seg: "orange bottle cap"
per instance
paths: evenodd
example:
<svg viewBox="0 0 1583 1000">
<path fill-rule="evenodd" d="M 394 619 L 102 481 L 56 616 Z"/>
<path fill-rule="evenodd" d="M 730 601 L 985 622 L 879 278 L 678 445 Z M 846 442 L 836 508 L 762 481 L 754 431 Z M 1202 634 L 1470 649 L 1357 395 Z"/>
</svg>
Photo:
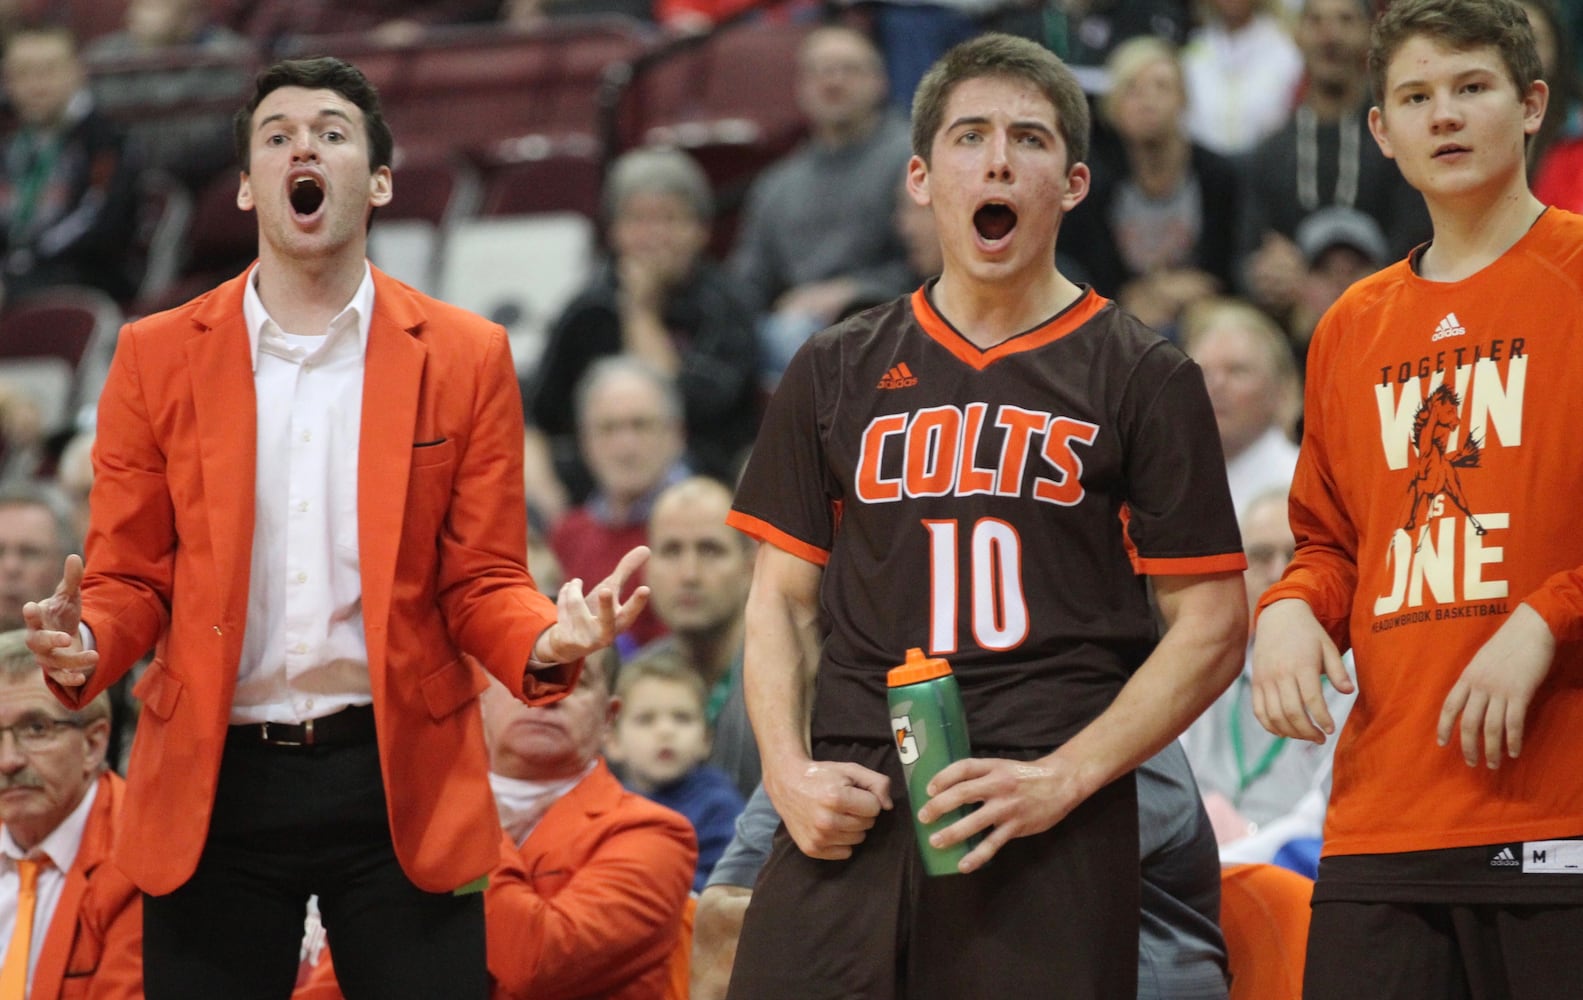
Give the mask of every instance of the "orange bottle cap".
<svg viewBox="0 0 1583 1000">
<path fill-rule="evenodd" d="M 921 649 L 915 647 L 909 649 L 904 663 L 889 670 L 886 683 L 890 687 L 900 687 L 951 675 L 952 671 L 946 660 L 938 658 L 926 658 Z"/>
</svg>

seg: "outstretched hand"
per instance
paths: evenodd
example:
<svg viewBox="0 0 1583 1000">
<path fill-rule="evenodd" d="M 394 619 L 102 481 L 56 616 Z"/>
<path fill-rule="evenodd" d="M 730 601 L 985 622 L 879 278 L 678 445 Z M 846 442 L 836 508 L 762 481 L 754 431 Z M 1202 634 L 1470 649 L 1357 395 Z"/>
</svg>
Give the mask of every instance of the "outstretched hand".
<svg viewBox="0 0 1583 1000">
<path fill-rule="evenodd" d="M 84 649 L 79 634 L 82 608 L 81 593 L 84 565 L 80 556 L 74 554 L 66 556 L 62 580 L 52 595 L 44 600 L 28 602 L 23 608 L 23 617 L 27 628 L 26 643 L 39 665 L 51 679 L 66 687 L 81 687 L 92 676 L 98 659 L 98 652 Z"/>
<path fill-rule="evenodd" d="M 574 661 L 608 646 L 633 623 L 646 605 L 649 594 L 648 586 L 638 586 L 626 601 L 620 601 L 620 594 L 629 578 L 646 564 L 650 551 L 646 546 L 637 546 L 625 555 L 612 573 L 595 587 L 591 595 L 584 595 L 581 579 L 574 578 L 564 583 L 557 596 L 557 621 L 540 635 L 533 649 L 533 659 L 543 663 L 562 663 Z"/>
</svg>

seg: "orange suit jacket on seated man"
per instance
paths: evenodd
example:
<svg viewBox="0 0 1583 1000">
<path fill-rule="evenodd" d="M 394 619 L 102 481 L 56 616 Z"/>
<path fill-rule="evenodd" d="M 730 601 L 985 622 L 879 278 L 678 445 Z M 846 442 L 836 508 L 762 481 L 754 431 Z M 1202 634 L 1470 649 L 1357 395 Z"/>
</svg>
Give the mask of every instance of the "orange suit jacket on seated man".
<svg viewBox="0 0 1583 1000">
<path fill-rule="evenodd" d="M 594 770 L 547 810 L 519 850 L 508 836 L 501 836 L 499 862 L 485 895 L 488 960 L 496 1000 L 685 1000 L 687 976 L 674 977 L 673 964 L 691 942 L 681 934 L 697 855 L 693 826 L 683 816 L 624 789 L 600 759 Z M 327 949 L 292 1000 L 343 1000 Z"/>
<path fill-rule="evenodd" d="M 424 891 L 450 891 L 486 874 L 497 863 L 499 826 L 490 791 L 477 695 L 487 683 L 480 664 L 531 703 L 555 700 L 576 683 L 577 663 L 527 672 L 527 661 L 537 636 L 555 620 L 555 604 L 536 590 L 525 566 L 526 516 L 522 493 L 523 429 L 519 391 L 503 328 L 416 292 L 375 269 L 375 307 L 367 339 L 357 478 L 357 522 L 368 669 L 394 849 L 407 876 Z M 125 326 L 100 400 L 82 618 L 92 631 L 100 658 L 89 683 L 77 689 L 50 684 L 67 706 L 81 705 L 122 676 L 152 645 L 156 657 L 134 690 L 143 707 L 128 768 L 130 789 L 115 858 L 134 883 L 152 895 L 170 893 L 192 876 L 206 840 L 247 618 L 255 478 L 256 411 L 249 342 L 243 312 L 244 274 L 185 305 Z"/>
<path fill-rule="evenodd" d="M 488 963 L 496 1000 L 654 1000 L 668 996 L 669 964 L 676 952 L 696 862 L 696 835 L 686 817 L 624 789 L 600 758 L 592 772 L 548 809 L 519 850 L 507 836 L 500 839 L 500 860 L 485 895 Z"/>
<path fill-rule="evenodd" d="M 125 786 L 119 777 L 107 771 L 97 779 L 97 791 L 74 863 L 69 870 L 34 969 L 30 1000 L 69 1000 L 92 997 L 96 1000 L 142 1000 L 142 896 L 131 882 L 110 860 L 114 833 L 122 817 Z"/>
</svg>

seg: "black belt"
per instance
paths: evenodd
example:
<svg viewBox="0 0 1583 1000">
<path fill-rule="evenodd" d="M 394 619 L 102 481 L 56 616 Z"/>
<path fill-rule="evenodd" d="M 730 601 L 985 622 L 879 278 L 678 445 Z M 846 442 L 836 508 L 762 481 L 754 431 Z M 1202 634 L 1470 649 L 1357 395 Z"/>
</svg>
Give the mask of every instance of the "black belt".
<svg viewBox="0 0 1583 1000">
<path fill-rule="evenodd" d="M 372 705 L 350 707 L 334 714 L 298 723 L 271 722 L 230 726 L 227 735 L 227 743 L 252 744 L 280 747 L 302 747 L 332 745 L 353 745 L 373 742 L 377 739 Z"/>
</svg>

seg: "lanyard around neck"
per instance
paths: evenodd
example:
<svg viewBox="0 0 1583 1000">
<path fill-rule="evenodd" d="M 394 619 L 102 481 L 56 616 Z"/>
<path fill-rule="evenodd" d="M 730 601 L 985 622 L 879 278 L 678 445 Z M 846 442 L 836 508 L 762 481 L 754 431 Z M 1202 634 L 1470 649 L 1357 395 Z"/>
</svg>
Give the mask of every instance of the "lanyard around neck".
<svg viewBox="0 0 1583 1000">
<path fill-rule="evenodd" d="M 1312 213 L 1320 207 L 1318 184 L 1318 120 L 1311 108 L 1303 104 L 1295 111 L 1297 174 L 1297 197 L 1305 213 Z M 1337 177 L 1331 204 L 1351 208 L 1357 196 L 1360 165 L 1360 122 L 1356 113 L 1343 116 L 1338 125 Z"/>
<path fill-rule="evenodd" d="M 1250 684 L 1245 674 L 1238 677 L 1230 721 L 1230 734 L 1237 772 L 1237 787 L 1233 799 L 1235 805 L 1240 805 L 1241 797 L 1251 785 L 1269 772 L 1277 758 L 1286 746 L 1287 740 L 1277 736 L 1250 769 L 1247 764 L 1245 742 L 1242 726 L 1244 695 Z"/>
</svg>

